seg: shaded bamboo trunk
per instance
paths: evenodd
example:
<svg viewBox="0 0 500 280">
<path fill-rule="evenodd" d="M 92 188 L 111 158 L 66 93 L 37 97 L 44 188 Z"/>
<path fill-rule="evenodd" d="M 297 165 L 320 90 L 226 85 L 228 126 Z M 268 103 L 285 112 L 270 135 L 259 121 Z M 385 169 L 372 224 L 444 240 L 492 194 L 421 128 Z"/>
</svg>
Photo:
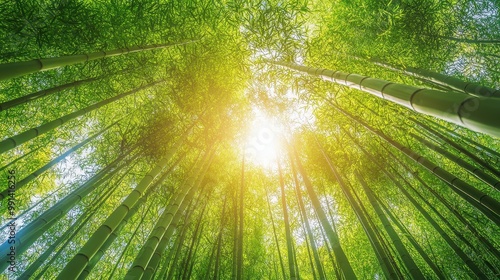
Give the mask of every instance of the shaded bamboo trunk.
<svg viewBox="0 0 500 280">
<path fill-rule="evenodd" d="M 26 153 L 19 157 L 13 160 L 2 167 L 0 168 L 0 172 L 7 168 L 8 167 L 13 165 L 17 162 L 30 155 L 33 153 L 37 152 L 39 150 L 43 147 L 46 147 L 43 145 L 31 150 L 27 153 Z"/>
<path fill-rule="evenodd" d="M 404 264 L 408 269 L 413 279 L 425 279 L 422 273 L 415 263 L 412 257 L 407 250 L 396 232 L 382 210 L 379 205 L 375 198 L 375 196 L 369 188 L 364 180 L 359 173 L 355 170 L 355 174 L 358 180 L 365 191 L 373 208 L 374 208 L 377 215 L 378 216 L 391 239 L 395 247 L 402 259 Z M 417 278 L 417 274 L 420 278 Z"/>
<path fill-rule="evenodd" d="M 366 156 L 368 156 L 380 169 L 397 187 L 426 219 L 430 223 L 453 250 L 476 275 L 480 279 L 486 279 L 486 276 L 482 272 L 462 250 L 456 244 L 449 236 L 437 223 L 429 214 L 413 197 L 394 177 L 394 176 L 387 171 L 384 167 L 377 163 L 374 157 L 358 144 L 358 146 Z M 370 195 L 373 199 L 377 197 L 366 184 L 361 176 L 356 172 L 358 179 L 363 186 L 367 195 Z"/>
<path fill-rule="evenodd" d="M 48 96 L 55 93 L 61 92 L 67 89 L 77 88 L 79 86 L 91 83 L 95 81 L 102 80 L 109 77 L 129 72 L 132 70 L 130 69 L 124 69 L 111 74 L 105 74 L 98 77 L 94 77 L 75 81 L 50 88 L 42 90 L 29 94 L 10 100 L 0 103 L 0 112 L 9 109 L 35 100 L 41 98 Z"/>
<path fill-rule="evenodd" d="M 290 146 L 289 149 L 289 156 L 292 157 L 292 153 L 297 164 L 297 168 L 302 177 L 305 186 L 314 208 L 325 231 L 334 252 L 337 262 L 338 262 L 343 275 L 347 279 L 357 279 L 357 278 L 341 246 L 340 241 L 336 232 L 331 226 L 311 183 L 303 167 L 299 156 L 294 146 Z M 292 166 L 294 161 L 291 161 Z"/>
<path fill-rule="evenodd" d="M 451 146 L 470 158 L 472 160 L 492 173 L 498 178 L 500 178 L 500 171 L 498 168 L 491 165 L 473 153 L 467 150 L 458 144 L 442 134 L 423 123 L 415 119 L 412 119 L 416 124 L 430 132 L 437 137 Z"/>
<path fill-rule="evenodd" d="M 490 159 L 495 161 L 496 165 L 500 159 L 500 153 L 485 146 L 465 136 L 463 136 L 429 119 L 425 121 L 429 123 L 437 130 L 435 131 L 441 130 L 441 134 L 448 134 L 454 142 L 459 141 L 467 142 L 466 143 L 467 146 L 476 151 L 487 155 Z M 411 118 L 412 121 L 416 119 Z"/>
<path fill-rule="evenodd" d="M 0 154 L 12 149 L 28 141 L 37 137 L 62 125 L 69 121 L 86 114 L 127 96 L 148 88 L 152 87 L 160 83 L 164 82 L 164 80 L 160 80 L 137 88 L 102 101 L 99 102 L 77 111 L 66 115 L 55 120 L 51 121 L 6 139 L 0 142 Z"/>
<path fill-rule="evenodd" d="M 388 173 L 384 172 L 395 184 L 404 194 L 417 209 L 436 230 L 447 243 L 453 250 L 471 270 L 479 279 L 487 279 L 487 277 L 477 266 L 463 251 L 452 239 L 439 225 L 420 204 L 397 182 L 393 176 Z"/>
<path fill-rule="evenodd" d="M 313 75 L 319 76 L 335 83 L 361 90 L 381 98 L 406 107 L 414 111 L 460 125 L 475 131 L 495 136 L 500 137 L 500 120 L 498 108 L 500 107 L 500 99 L 496 98 L 474 97 L 467 94 L 453 91 L 447 92 L 440 91 L 399 84 L 350 73 L 346 73 L 326 69 L 307 67 L 291 63 L 268 61 L 270 63 Z"/>
<path fill-rule="evenodd" d="M 168 255 L 166 255 L 161 271 L 156 275 L 158 275 L 158 279 L 167 279 L 167 272 L 169 269 L 170 263 L 172 259 L 178 248 L 182 245 L 185 232 L 186 232 L 187 228 L 191 221 L 192 207 L 191 209 L 192 204 L 191 204 L 185 214 L 183 221 L 182 227 L 176 231 L 176 239 L 173 244 L 169 251 Z M 109 280 L 112 280 L 111 276 Z"/>
<path fill-rule="evenodd" d="M 220 271 L 221 261 L 220 263 L 221 256 L 222 238 L 225 222 L 225 215 L 226 203 L 227 197 L 225 197 L 221 214 L 221 218 L 220 225 L 219 233 L 217 239 L 217 249 L 215 262 L 214 275 L 213 280 L 218 280 L 220 277 Z"/>
<path fill-rule="evenodd" d="M 238 232 L 237 263 L 236 280 L 243 280 L 243 245 L 244 223 L 244 205 L 245 183 L 245 160 L 243 157 L 242 162 L 242 169 L 240 189 L 239 198 L 239 218 L 238 223 L 239 221 Z"/>
<path fill-rule="evenodd" d="M 434 272 L 439 279 L 448 279 L 441 270 L 433 260 L 431 260 L 429 256 L 423 249 L 406 227 L 400 222 L 398 218 L 394 216 L 390 210 L 382 203 L 378 197 L 376 197 L 380 204 L 391 220 L 400 230 L 403 233 L 425 261 Z"/>
<path fill-rule="evenodd" d="M 291 236 L 289 220 L 284 186 L 284 182 L 282 173 L 281 166 L 278 159 L 278 167 L 279 181 L 281 193 L 281 198 L 283 214 L 283 217 L 285 225 L 285 232 L 287 248 L 288 260 L 289 269 L 290 275 L 290 279 L 298 279 L 296 274 L 296 270 L 294 261 L 293 244 L 292 236 Z"/>
<path fill-rule="evenodd" d="M 157 191 L 158 187 L 165 181 L 167 177 L 173 169 L 177 166 L 180 161 L 184 158 L 185 154 L 183 154 L 170 166 L 168 170 L 164 172 L 161 176 L 145 193 L 133 207 L 130 211 L 120 223 L 118 226 L 106 240 L 96 253 L 90 260 L 89 263 L 79 276 L 78 280 L 84 279 L 88 276 L 93 268 L 98 262 L 117 237 L 120 235 L 121 231 L 128 222 L 135 214 L 139 209 L 147 200 L 149 196 L 153 193 Z M 152 206 L 150 205 L 148 209 Z M 165 195 L 164 193 L 161 195 Z"/>
<path fill-rule="evenodd" d="M 500 251 L 498 251 L 492 243 L 479 233 L 474 225 L 473 225 L 456 210 L 447 200 L 434 190 L 404 163 L 392 153 L 393 152 L 388 151 L 390 156 L 408 172 L 428 191 L 436 197 L 456 218 L 474 235 L 478 238 L 485 248 L 486 248 L 498 259 L 500 259 Z"/>
<path fill-rule="evenodd" d="M 63 251 L 66 246 L 80 230 L 93 216 L 96 212 L 106 201 L 110 196 L 117 188 L 119 184 L 114 184 L 116 185 L 108 190 L 104 190 L 104 194 L 100 196 L 96 202 L 86 211 L 78 218 L 76 222 L 71 225 L 62 235 L 58 237 L 56 241 L 51 244 L 24 272 L 19 277 L 19 279 L 29 279 L 36 270 L 40 268 L 42 265 L 49 257 L 60 244 L 64 242 L 64 245 L 60 248 L 58 253 Z M 118 180 L 118 182 L 121 182 L 125 176 L 131 169 L 130 167 Z M 52 261 L 56 259 L 58 255 L 56 254 L 52 259 Z M 44 270 L 37 275 L 43 275 Z M 46 267 L 50 266 L 51 262 L 49 262 Z"/>
<path fill-rule="evenodd" d="M 398 275 L 393 267 L 389 257 L 386 255 L 373 231 L 364 214 L 357 203 L 348 187 L 340 175 L 338 170 L 327 155 L 316 137 L 315 138 L 317 145 L 334 176 L 339 184 L 342 191 L 355 213 L 365 232 L 366 233 L 384 274 L 387 279 L 394 279 L 398 278 Z M 404 264 L 410 265 L 409 269 L 414 279 L 422 279 L 423 276 L 420 270 L 412 261 Z"/>
<path fill-rule="evenodd" d="M 125 47 L 125 48 L 107 51 L 103 51 L 86 54 L 65 56 L 52 58 L 44 58 L 21 62 L 15 62 L 0 64 L 0 81 L 22 76 L 32 73 L 48 70 L 79 63 L 90 61 L 107 57 L 117 56 L 119 55 L 144 51 L 164 48 L 192 43 L 193 41 L 170 44 L 157 44 L 142 46 Z"/>
<path fill-rule="evenodd" d="M 467 82 L 457 78 L 425 69 L 395 65 L 371 59 L 370 61 L 375 64 L 386 68 L 395 71 L 401 72 L 406 75 L 411 77 L 415 77 L 442 86 L 450 88 L 454 90 L 480 97 L 493 97 L 491 96 L 500 97 L 500 90 L 496 90 L 492 88 L 487 87 L 471 82 Z"/>
<path fill-rule="evenodd" d="M 166 230 L 160 242 L 147 266 L 142 276 L 141 280 L 148 280 L 152 278 L 162 257 L 167 245 L 170 241 L 174 231 L 176 229 L 181 217 L 185 211 L 192 211 L 191 205 L 193 200 L 188 196 L 183 203 L 185 205 L 182 205 L 180 211 L 177 211 L 170 224 Z M 205 202 L 199 218 L 201 220 L 205 212 L 205 210 L 210 200 L 210 191 Z M 199 192 L 198 198 L 194 206 L 195 210 L 198 206 L 200 201 L 203 195 L 204 185 Z M 187 202 L 189 205 L 186 206 Z M 191 216 L 190 214 L 187 215 Z"/>
</svg>

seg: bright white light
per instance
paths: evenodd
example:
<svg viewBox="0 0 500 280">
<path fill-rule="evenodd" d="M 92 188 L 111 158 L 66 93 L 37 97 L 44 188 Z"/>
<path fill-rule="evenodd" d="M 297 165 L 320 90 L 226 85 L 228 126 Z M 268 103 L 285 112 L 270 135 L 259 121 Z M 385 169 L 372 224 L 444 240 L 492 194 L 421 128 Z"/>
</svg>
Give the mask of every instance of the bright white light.
<svg viewBox="0 0 500 280">
<path fill-rule="evenodd" d="M 250 129 L 246 137 L 245 146 L 245 160 L 255 165 L 263 167 L 267 169 L 276 169 L 276 159 L 278 154 L 280 153 L 281 147 L 279 143 L 281 135 L 282 127 L 277 121 L 266 116 L 262 111 L 257 108 L 254 108 L 254 112 L 255 118 L 250 125 Z"/>
</svg>

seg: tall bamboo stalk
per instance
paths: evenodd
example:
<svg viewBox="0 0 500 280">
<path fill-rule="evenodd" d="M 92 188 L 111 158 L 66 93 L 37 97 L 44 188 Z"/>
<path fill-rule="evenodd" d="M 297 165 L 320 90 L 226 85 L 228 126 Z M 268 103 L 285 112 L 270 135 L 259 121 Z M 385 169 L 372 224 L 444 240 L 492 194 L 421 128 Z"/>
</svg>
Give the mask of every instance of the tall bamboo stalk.
<svg viewBox="0 0 500 280">
<path fill-rule="evenodd" d="M 326 275 L 323 269 L 323 266 L 321 262 L 313 233 L 308 219 L 303 200 L 299 182 L 294 166 L 292 166 L 292 175 L 294 180 L 295 190 L 299 207 L 300 212 L 302 217 L 303 218 L 309 241 L 310 241 L 314 259 L 318 270 L 319 278 L 321 279 L 325 279 Z"/>
<path fill-rule="evenodd" d="M 370 61 L 376 65 L 378 65 L 394 71 L 402 72 L 404 74 L 411 77 L 416 77 L 423 80 L 456 90 L 480 97 L 485 97 L 500 96 L 500 90 L 498 90 L 477 84 L 478 83 L 464 81 L 455 77 L 447 75 L 424 69 L 406 66 L 401 66 L 383 62 L 376 60 L 371 59 Z"/>
<path fill-rule="evenodd" d="M 497 190 L 500 191 L 500 181 L 491 176 L 485 172 L 469 163 L 461 158 L 442 148 L 413 133 L 410 133 L 411 136 L 430 149 L 435 151 L 441 154 L 464 169 L 470 174 L 476 177 L 488 185 Z"/>
<path fill-rule="evenodd" d="M 142 46 L 125 47 L 125 48 L 97 52 L 86 54 L 65 56 L 52 58 L 45 58 L 30 60 L 32 61 L 15 62 L 0 64 L 0 81 L 9 79 L 33 73 L 57 68 L 74 64 L 90 61 L 107 57 L 117 56 L 119 55 L 163 48 L 188 44 L 196 41 L 186 41 L 186 42 L 167 44 L 157 44 Z"/>
<path fill-rule="evenodd" d="M 447 137 L 424 123 L 413 118 L 412 120 L 421 127 L 428 131 L 440 139 L 454 148 L 468 157 L 472 160 L 492 173 L 498 178 L 500 178 L 500 169 L 497 167 L 490 164 L 484 160 L 480 158 L 475 154 L 469 151 L 463 147 Z"/>
<path fill-rule="evenodd" d="M 286 274 L 282 256 L 277 235 L 276 228 L 272 212 L 271 205 L 269 200 L 269 196 L 267 188 L 265 186 L 266 195 L 266 199 L 270 215 L 271 222 L 273 231 L 273 234 L 276 245 L 277 248 L 279 261 L 283 279 L 287 279 Z"/>
<path fill-rule="evenodd" d="M 290 158 L 294 157 L 297 165 L 297 168 L 302 177 L 305 186 L 314 208 L 325 231 L 334 253 L 343 275 L 347 279 L 357 279 L 347 257 L 344 252 L 340 243 L 337 232 L 331 226 L 318 198 L 304 168 L 303 167 L 299 156 L 293 144 L 289 149 L 289 154 Z M 291 159 L 291 163 L 293 166 L 293 162 Z"/>
<path fill-rule="evenodd" d="M 105 182 L 124 166 L 119 164 L 127 154 L 126 154 L 119 157 L 67 196 L 58 202 L 16 233 L 16 245 L 17 255 L 21 255 L 49 228 L 55 223 L 77 203 L 85 196 Z M 0 271 L 7 269 L 7 256 L 2 255 L 0 258 Z M 11 245 L 6 240 L 0 247 L 1 252 L 7 251 Z"/>
<path fill-rule="evenodd" d="M 296 274 L 296 270 L 294 260 L 293 246 L 293 242 L 291 234 L 289 220 L 285 194 L 283 174 L 282 175 L 281 165 L 278 158 L 277 162 L 278 164 L 279 183 L 281 192 L 281 198 L 283 214 L 283 217 L 285 225 L 285 233 L 287 248 L 290 277 L 291 280 L 298 279 Z"/>
<path fill-rule="evenodd" d="M 148 239 L 137 255 L 131 267 L 123 279 L 136 279 L 141 278 L 156 249 L 172 221 L 176 222 L 174 218 L 179 219 L 181 215 L 176 215 L 177 212 L 182 213 L 195 194 L 202 182 L 206 172 L 210 165 L 213 155 L 214 150 L 212 149 L 206 152 L 203 159 L 200 163 L 200 165 L 195 171 L 187 180 L 183 187 L 180 188 L 180 191 L 175 200 L 171 201 L 158 221 L 154 229 L 150 234 Z"/>
<path fill-rule="evenodd" d="M 355 175 L 363 188 L 368 197 L 371 204 L 385 228 L 391 239 L 395 247 L 402 259 L 405 265 L 408 269 L 413 279 L 425 279 L 425 278 L 402 242 L 400 238 L 383 212 L 378 203 L 374 198 L 374 194 L 368 186 L 360 174 L 356 170 Z"/>
<path fill-rule="evenodd" d="M 239 224 L 238 229 L 239 229 L 238 233 L 237 262 L 237 269 L 236 280 L 243 280 L 243 246 L 244 224 L 244 205 L 245 183 L 245 160 L 243 157 L 242 162 L 242 167 L 241 180 L 239 198 Z"/>
<path fill-rule="evenodd" d="M 500 120 L 498 108 L 500 107 L 500 99 L 496 98 L 474 97 L 467 94 L 453 91 L 446 92 L 394 83 L 361 75 L 319 68 L 315 68 L 303 66 L 291 63 L 270 61 L 266 61 L 270 63 L 313 75 L 316 75 L 333 82 L 363 91 L 384 99 L 406 107 L 414 111 L 435 117 L 446 121 L 451 122 L 478 132 L 500 137 Z"/>
</svg>

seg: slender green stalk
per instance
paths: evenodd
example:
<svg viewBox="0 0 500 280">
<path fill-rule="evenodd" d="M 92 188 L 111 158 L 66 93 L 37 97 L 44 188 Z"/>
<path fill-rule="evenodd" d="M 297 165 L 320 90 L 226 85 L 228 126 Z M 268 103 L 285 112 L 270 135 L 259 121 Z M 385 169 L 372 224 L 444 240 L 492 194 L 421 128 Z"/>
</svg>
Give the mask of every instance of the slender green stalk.
<svg viewBox="0 0 500 280">
<path fill-rule="evenodd" d="M 480 169 L 474 166 L 461 158 L 438 146 L 432 143 L 417 135 L 410 133 L 411 136 L 429 148 L 441 154 L 467 171 L 467 172 L 476 177 L 496 190 L 500 191 L 500 181 L 494 178 Z"/>
<path fill-rule="evenodd" d="M 281 193 L 282 211 L 283 209 L 283 217 L 285 225 L 285 233 L 287 246 L 288 260 L 290 275 L 290 279 L 298 279 L 298 276 L 296 274 L 296 270 L 294 261 L 293 244 L 290 228 L 288 213 L 284 185 L 284 181 L 282 173 L 281 166 L 278 159 L 278 167 L 279 181 Z"/>
<path fill-rule="evenodd" d="M 443 141 L 459 151 L 468 157 L 472 160 L 492 173 L 498 178 L 500 178 L 500 172 L 499 168 L 491 165 L 484 160 L 480 158 L 475 154 L 469 151 L 458 144 L 441 133 L 440 133 L 429 126 L 415 119 L 412 119 L 416 124 L 428 131 Z M 495 187 L 496 183 L 492 185 Z"/>
<path fill-rule="evenodd" d="M 239 197 L 239 224 L 238 229 L 239 229 L 238 233 L 237 262 L 237 269 L 236 280 L 243 280 L 243 246 L 244 224 L 244 205 L 245 183 L 245 160 L 243 157 L 242 162 L 242 166 L 241 181 Z"/>
<path fill-rule="evenodd" d="M 325 273 L 323 269 L 323 265 L 322 265 L 315 240 L 307 215 L 300 187 L 299 180 L 298 180 L 295 168 L 292 167 L 292 171 L 297 199 L 301 216 L 303 219 L 307 233 L 311 246 L 313 253 L 314 258 L 320 279 L 325 279 Z"/>
<path fill-rule="evenodd" d="M 480 97 L 490 97 L 494 96 L 496 97 L 500 96 L 500 90 L 497 90 L 480 85 L 476 83 L 464 81 L 455 77 L 450 76 L 432 71 L 424 69 L 419 68 L 409 67 L 400 66 L 382 62 L 377 60 L 369 60 L 377 65 L 387 68 L 394 71 L 398 71 L 408 76 L 415 77 L 434 83 L 441 86 L 448 87 L 454 90 L 460 91 L 469 94 Z"/>
<path fill-rule="evenodd" d="M 269 200 L 269 196 L 268 192 L 267 187 L 265 187 L 266 195 L 266 199 L 270 215 L 271 223 L 272 224 L 273 234 L 277 249 L 278 253 L 278 257 L 280 262 L 280 266 L 282 274 L 283 279 L 287 279 L 286 274 L 282 256 L 276 231 L 276 228 L 272 212 L 271 205 Z"/>
<path fill-rule="evenodd" d="M 22 228 L 16 235 L 16 242 L 18 243 L 16 247 L 17 255 L 23 254 L 40 236 L 66 213 L 78 202 L 84 197 L 92 191 L 96 189 L 110 178 L 124 166 L 119 164 L 127 154 L 119 157 L 70 194 L 58 202 L 48 210 L 43 213 L 30 223 Z M 0 258 L 0 271 L 7 269 L 7 257 L 2 255 Z M 6 240 L 0 247 L 1 252 L 7 251 L 11 245 Z"/>
<path fill-rule="evenodd" d="M 402 259 L 405 265 L 408 269 L 413 279 L 425 279 L 425 278 L 402 242 L 400 238 L 383 212 L 378 203 L 375 199 L 372 191 L 368 187 L 366 183 L 359 173 L 355 170 L 355 175 L 363 188 L 368 197 L 371 204 L 385 228 L 391 239 L 395 247 Z"/>
<path fill-rule="evenodd" d="M 142 276 L 156 249 L 167 230 L 171 222 L 177 223 L 174 218 L 178 220 L 181 216 L 180 214 L 192 199 L 202 182 L 206 172 L 210 165 L 213 154 L 213 149 L 205 153 L 204 159 L 200 162 L 200 166 L 194 170 L 196 172 L 189 177 L 177 196 L 175 200 L 171 201 L 167 207 L 153 230 L 150 234 L 148 239 L 136 257 L 132 265 L 124 279 L 140 279 Z M 175 214 L 179 211 L 179 215 Z"/>
</svg>

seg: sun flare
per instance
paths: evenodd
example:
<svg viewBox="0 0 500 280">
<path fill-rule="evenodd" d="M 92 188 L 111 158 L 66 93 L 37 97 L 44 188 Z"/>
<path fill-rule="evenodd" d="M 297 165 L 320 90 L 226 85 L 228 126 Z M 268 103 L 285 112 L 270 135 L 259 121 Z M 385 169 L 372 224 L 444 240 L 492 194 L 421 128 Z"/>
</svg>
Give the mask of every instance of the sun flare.
<svg viewBox="0 0 500 280">
<path fill-rule="evenodd" d="M 267 116 L 257 108 L 255 111 L 255 117 L 249 126 L 249 130 L 245 137 L 244 145 L 245 145 L 244 153 L 246 161 L 266 169 L 274 169 L 276 165 L 276 160 L 282 149 L 280 142 L 282 135 L 283 126 L 274 118 Z"/>
</svg>

